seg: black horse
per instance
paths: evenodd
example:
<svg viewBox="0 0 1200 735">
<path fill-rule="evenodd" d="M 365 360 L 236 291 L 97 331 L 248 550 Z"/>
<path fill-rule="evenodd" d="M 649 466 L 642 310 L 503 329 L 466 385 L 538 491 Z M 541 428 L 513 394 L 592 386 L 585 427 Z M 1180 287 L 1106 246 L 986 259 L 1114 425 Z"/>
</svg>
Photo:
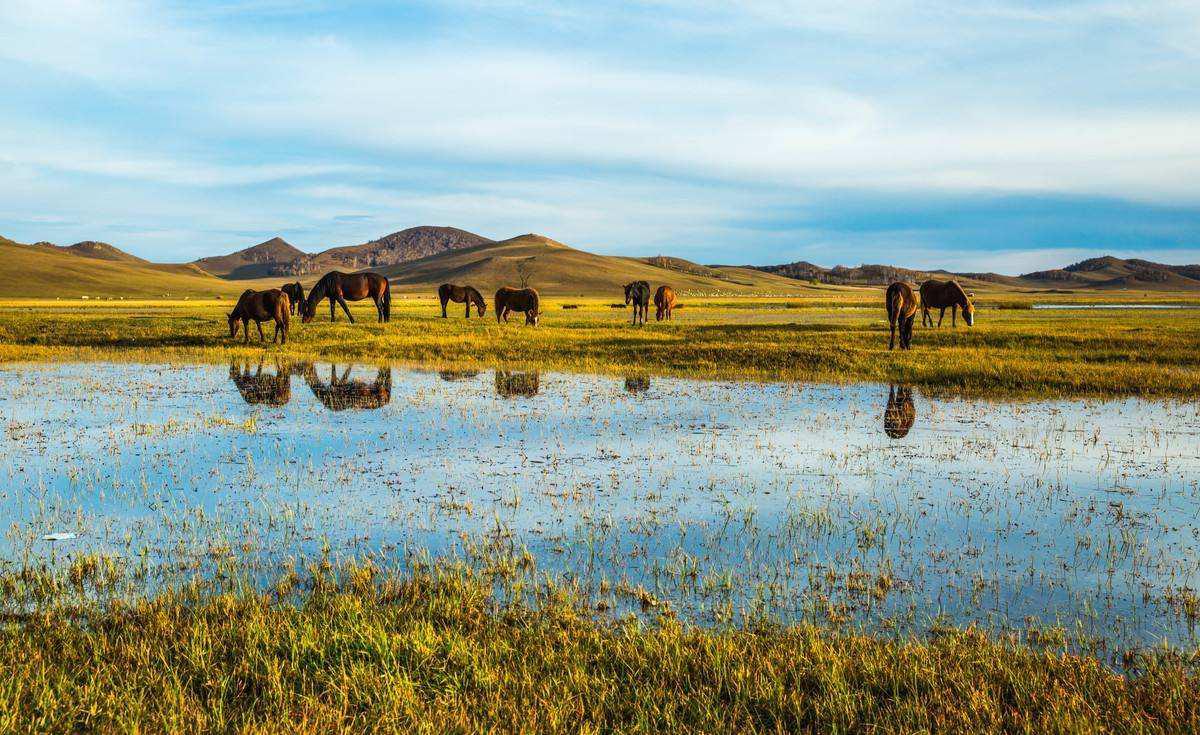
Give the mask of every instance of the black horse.
<svg viewBox="0 0 1200 735">
<path fill-rule="evenodd" d="M 632 324 L 645 323 L 647 318 L 651 292 L 650 285 L 647 281 L 641 280 L 624 285 L 625 305 L 633 304 L 633 313 Z"/>
<path fill-rule="evenodd" d="M 288 295 L 290 302 L 290 314 L 294 316 L 301 307 L 305 297 L 303 288 L 300 282 L 289 283 L 282 285 L 279 290 Z"/>
</svg>

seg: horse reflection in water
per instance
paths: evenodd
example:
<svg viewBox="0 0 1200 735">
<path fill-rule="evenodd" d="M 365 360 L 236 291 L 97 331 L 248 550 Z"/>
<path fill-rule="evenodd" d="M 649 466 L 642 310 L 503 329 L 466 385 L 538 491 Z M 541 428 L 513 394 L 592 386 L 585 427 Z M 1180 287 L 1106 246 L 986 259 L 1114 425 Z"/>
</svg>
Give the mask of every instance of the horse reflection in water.
<svg viewBox="0 0 1200 735">
<path fill-rule="evenodd" d="M 445 382 L 454 382 L 468 380 L 475 378 L 479 375 L 479 371 L 467 370 L 441 370 L 438 374 Z"/>
<path fill-rule="evenodd" d="M 506 398 L 521 397 L 532 397 L 537 395 L 539 391 L 540 375 L 539 371 L 519 372 L 496 370 L 494 376 L 496 392 L 498 396 Z"/>
<path fill-rule="evenodd" d="M 291 371 L 277 360 L 275 364 L 275 373 L 264 373 L 264 362 L 260 360 L 255 370 L 251 370 L 251 364 L 244 361 L 240 363 L 231 361 L 229 367 L 229 375 L 245 402 L 252 405 L 264 405 L 280 407 L 288 404 L 290 400 Z"/>
<path fill-rule="evenodd" d="M 307 384 L 317 399 L 331 411 L 340 411 L 350 409 L 378 409 L 390 402 L 391 396 L 392 370 L 390 366 L 379 367 L 376 376 L 373 381 L 350 377 L 352 365 L 347 365 L 340 375 L 336 364 L 330 365 L 328 382 L 322 381 L 314 364 L 308 363 L 302 367 L 302 373 Z"/>
<path fill-rule="evenodd" d="M 650 379 L 646 376 L 626 376 L 624 382 L 624 387 L 625 391 L 631 394 L 639 394 L 648 391 L 650 384 Z"/>
<path fill-rule="evenodd" d="M 889 396 L 883 419 L 885 433 L 892 438 L 903 438 L 907 435 L 915 423 L 916 413 L 913 401 L 911 387 L 892 385 L 889 389 Z"/>
</svg>

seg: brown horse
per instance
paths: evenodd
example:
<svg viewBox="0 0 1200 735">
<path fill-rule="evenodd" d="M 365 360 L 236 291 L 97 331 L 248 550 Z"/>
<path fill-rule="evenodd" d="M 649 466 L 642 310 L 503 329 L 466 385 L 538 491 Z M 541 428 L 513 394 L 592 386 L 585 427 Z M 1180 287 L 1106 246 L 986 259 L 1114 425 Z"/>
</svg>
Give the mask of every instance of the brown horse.
<svg viewBox="0 0 1200 735">
<path fill-rule="evenodd" d="M 273 320 L 275 324 L 273 343 L 279 340 L 282 334 L 282 343 L 286 343 L 290 322 L 289 318 L 290 308 L 288 296 L 280 290 L 274 289 L 259 292 L 248 288 L 240 297 L 233 311 L 228 314 L 228 321 L 231 339 L 236 337 L 240 320 L 244 333 L 244 344 L 249 342 L 249 322 L 254 321 L 257 326 L 261 342 L 266 340 L 261 326 L 262 322 Z"/>
<path fill-rule="evenodd" d="M 285 284 L 279 289 L 289 296 L 290 303 L 290 312 L 292 316 L 296 315 L 297 311 L 301 306 L 304 300 L 304 291 L 302 285 L 298 282 Z"/>
<path fill-rule="evenodd" d="M 348 409 L 378 409 L 390 402 L 391 392 L 392 372 L 389 366 L 378 367 L 374 382 L 351 378 L 350 374 L 352 366 L 348 365 L 339 377 L 337 365 L 330 364 L 329 382 L 321 381 L 314 366 L 309 362 L 303 368 L 304 379 L 317 399 L 331 411 L 340 411 Z"/>
<path fill-rule="evenodd" d="M 379 274 L 371 272 L 348 274 L 336 271 L 331 271 L 322 277 L 313 287 L 304 303 L 302 314 L 302 321 L 307 324 L 315 317 L 317 305 L 324 299 L 329 298 L 331 322 L 335 321 L 335 303 L 340 305 L 351 323 L 356 322 L 348 308 L 346 300 L 355 301 L 371 298 L 376 306 L 379 323 L 390 321 L 390 284 L 387 278 Z"/>
<path fill-rule="evenodd" d="M 494 375 L 495 390 L 498 396 L 506 398 L 523 397 L 532 397 L 538 394 L 540 386 L 540 375 L 539 371 L 517 372 L 501 370 L 495 370 Z"/>
<path fill-rule="evenodd" d="M 946 307 L 952 309 L 952 326 L 956 326 L 956 311 L 961 308 L 968 326 L 973 326 L 973 320 L 974 308 L 969 295 L 962 288 L 958 282 L 953 280 L 945 281 L 930 279 L 921 284 L 920 292 L 923 326 L 933 326 L 933 321 L 930 312 L 930 308 L 939 308 L 940 312 L 937 327 L 941 325 Z"/>
<path fill-rule="evenodd" d="M 524 312 L 526 316 L 526 324 L 536 326 L 539 321 L 540 300 L 538 292 L 531 288 L 517 289 L 505 286 L 496 291 L 494 299 L 494 306 L 498 323 L 501 321 L 508 322 L 508 315 L 512 312 Z"/>
<path fill-rule="evenodd" d="M 480 292 L 472 286 L 462 286 L 446 283 L 439 286 L 438 295 L 441 305 L 443 319 L 447 317 L 447 303 L 452 302 L 465 304 L 465 318 L 470 318 L 471 304 L 476 306 L 479 317 L 483 317 L 486 309 L 485 301 Z"/>
<path fill-rule="evenodd" d="M 668 320 L 672 320 L 672 311 L 676 303 L 676 293 L 672 287 L 665 285 L 661 285 L 656 291 L 654 297 L 654 301 L 656 308 L 656 321 Z"/>
<path fill-rule="evenodd" d="M 908 434 L 915 422 L 916 412 L 912 397 L 912 387 L 902 386 L 891 385 L 889 389 L 889 396 L 883 419 L 885 433 L 892 438 L 903 438 Z"/>
<path fill-rule="evenodd" d="M 288 404 L 290 399 L 291 372 L 277 361 L 275 374 L 268 373 L 264 374 L 264 364 L 260 359 L 256 371 L 252 371 L 249 363 L 244 362 L 240 364 L 230 361 L 229 375 L 245 402 L 252 405 L 261 404 L 278 407 Z"/>
<path fill-rule="evenodd" d="M 895 349 L 896 335 L 899 327 L 900 349 L 911 349 L 911 340 L 913 324 L 918 306 L 917 297 L 910 285 L 902 282 L 894 282 L 887 288 L 886 297 L 886 305 L 891 333 L 889 344 L 889 350 Z"/>
<path fill-rule="evenodd" d="M 640 321 L 643 325 L 646 322 L 651 295 L 650 286 L 647 281 L 641 280 L 624 285 L 625 305 L 634 304 L 632 323 L 636 325 Z"/>
</svg>

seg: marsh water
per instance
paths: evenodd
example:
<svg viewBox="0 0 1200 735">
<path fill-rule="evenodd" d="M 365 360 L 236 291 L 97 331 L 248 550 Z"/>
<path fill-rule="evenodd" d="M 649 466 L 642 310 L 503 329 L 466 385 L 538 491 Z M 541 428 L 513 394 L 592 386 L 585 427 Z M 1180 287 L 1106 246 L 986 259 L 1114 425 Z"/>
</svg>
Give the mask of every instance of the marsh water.
<svg viewBox="0 0 1200 735">
<path fill-rule="evenodd" d="M 1013 402 L 933 396 L 903 386 L 768 384 L 506 370 L 425 372 L 384 366 L 284 365 L 270 362 L 232 365 L 30 364 L 0 368 L 4 450 L 0 455 L 0 507 L 6 523 L 0 550 L 7 566 L 101 551 L 159 570 L 201 570 L 230 557 L 269 571 L 298 557 L 446 558 L 568 582 L 615 613 L 669 608 L 686 620 L 711 625 L 763 613 L 786 620 L 817 619 L 887 631 L 926 631 L 942 622 L 1004 630 L 1052 629 L 1104 651 L 1168 642 L 1194 645 L 1200 570 L 1200 406 L 1192 402 L 1049 400 Z"/>
</svg>

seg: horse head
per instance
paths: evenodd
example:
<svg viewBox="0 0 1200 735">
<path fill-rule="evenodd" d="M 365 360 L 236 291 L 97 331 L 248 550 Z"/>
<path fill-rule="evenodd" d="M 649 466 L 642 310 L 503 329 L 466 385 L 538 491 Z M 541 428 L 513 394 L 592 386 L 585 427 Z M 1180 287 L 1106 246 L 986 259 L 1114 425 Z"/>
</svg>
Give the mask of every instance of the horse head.
<svg viewBox="0 0 1200 735">
<path fill-rule="evenodd" d="M 236 310 L 227 314 L 231 340 L 237 336 L 238 326 L 238 319 Z"/>
</svg>

